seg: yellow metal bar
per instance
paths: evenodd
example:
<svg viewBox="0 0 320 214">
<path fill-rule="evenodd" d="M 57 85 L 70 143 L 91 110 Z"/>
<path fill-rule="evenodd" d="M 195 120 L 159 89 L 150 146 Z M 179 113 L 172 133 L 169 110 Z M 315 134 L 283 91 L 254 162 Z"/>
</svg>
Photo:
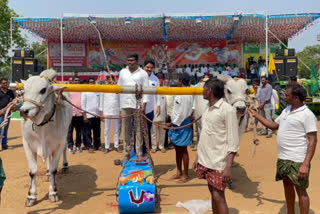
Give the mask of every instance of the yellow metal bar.
<svg viewBox="0 0 320 214">
<path fill-rule="evenodd" d="M 134 94 L 135 92 L 135 86 L 125 86 L 125 87 L 118 85 L 103 85 L 81 84 L 62 84 L 54 83 L 54 85 L 58 85 L 66 87 L 67 88 L 63 91 L 70 92 L 91 92 L 112 93 L 130 93 Z M 151 94 L 172 95 L 202 95 L 203 89 L 204 88 L 190 87 L 155 87 L 157 88 L 149 87 L 144 87 L 143 89 L 143 93 L 146 94 Z M 21 89 L 23 89 L 23 84 L 21 83 L 17 83 L 16 88 Z"/>
</svg>

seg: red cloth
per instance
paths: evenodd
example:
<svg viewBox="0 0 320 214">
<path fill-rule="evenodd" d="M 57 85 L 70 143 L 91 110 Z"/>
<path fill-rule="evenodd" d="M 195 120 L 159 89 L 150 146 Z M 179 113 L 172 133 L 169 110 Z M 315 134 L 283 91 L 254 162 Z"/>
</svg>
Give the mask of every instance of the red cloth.
<svg viewBox="0 0 320 214">
<path fill-rule="evenodd" d="M 196 171 L 199 179 L 206 179 L 209 185 L 220 191 L 224 191 L 225 187 L 226 189 L 226 185 L 222 180 L 222 171 L 215 170 L 207 168 L 202 165 L 198 163 L 197 164 Z"/>
</svg>

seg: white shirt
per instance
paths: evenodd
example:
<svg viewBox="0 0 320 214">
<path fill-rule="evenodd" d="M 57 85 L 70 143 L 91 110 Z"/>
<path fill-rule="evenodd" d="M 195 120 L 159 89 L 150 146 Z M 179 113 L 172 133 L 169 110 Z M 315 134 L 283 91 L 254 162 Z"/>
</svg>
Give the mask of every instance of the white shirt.
<svg viewBox="0 0 320 214">
<path fill-rule="evenodd" d="M 238 120 L 237 119 L 236 113 L 232 106 L 221 98 L 213 106 L 206 108 L 202 115 L 201 123 L 202 127 L 199 141 L 197 149 L 198 157 L 198 162 L 202 165 L 208 168 L 215 170 L 224 170 L 227 161 L 226 159 L 227 155 L 231 152 L 237 152 L 239 148 Z"/>
<path fill-rule="evenodd" d="M 176 73 L 181 74 L 179 73 L 183 73 L 183 69 L 181 68 L 176 68 Z"/>
<path fill-rule="evenodd" d="M 154 115 L 154 117 L 153 121 L 156 122 L 162 122 L 160 121 L 164 122 L 166 120 L 167 112 L 167 102 L 166 95 L 159 95 L 160 99 L 159 97 L 160 103 L 160 115 L 158 116 Z M 154 105 L 154 112 L 156 111 L 157 105 Z"/>
<path fill-rule="evenodd" d="M 162 72 L 163 74 L 167 74 L 168 72 L 167 67 L 166 66 L 162 68 Z"/>
<path fill-rule="evenodd" d="M 221 74 L 217 71 L 213 71 L 209 73 L 213 76 L 211 77 L 215 77 L 219 74 Z"/>
<path fill-rule="evenodd" d="M 230 75 L 230 72 L 228 70 L 224 70 L 224 72 L 223 70 L 221 74 L 224 75 Z"/>
<path fill-rule="evenodd" d="M 201 67 L 201 72 L 205 74 L 209 71 L 208 70 L 207 67 Z"/>
<path fill-rule="evenodd" d="M 266 66 L 261 66 L 259 70 L 260 74 L 260 77 L 264 76 L 268 77 L 268 72 Z"/>
<path fill-rule="evenodd" d="M 100 115 L 99 105 L 100 101 L 100 93 L 88 92 L 83 92 L 81 95 L 81 108 L 91 113 L 98 115 Z M 94 116 L 90 114 L 86 114 L 87 118 L 93 118 Z"/>
<path fill-rule="evenodd" d="M 103 115 L 111 115 L 116 116 L 120 115 L 120 98 L 119 94 L 111 93 L 101 93 L 100 96 L 100 102 L 99 109 L 102 113 L 103 111 Z"/>
<path fill-rule="evenodd" d="M 192 111 L 193 101 L 193 96 L 191 95 L 177 95 L 179 96 L 175 96 L 172 114 L 171 115 L 171 119 L 172 123 L 178 126 L 180 126 L 184 120 L 191 116 L 193 109 Z"/>
<path fill-rule="evenodd" d="M 189 74 L 190 76 L 191 74 L 191 68 L 190 67 L 186 67 L 185 72 Z"/>
<path fill-rule="evenodd" d="M 154 109 L 154 104 L 155 102 L 157 106 L 160 106 L 160 97 L 159 95 L 155 95 L 151 94 L 150 96 L 149 94 L 149 102 L 147 102 L 145 112 L 146 114 L 151 113 Z M 149 78 L 149 87 L 158 87 L 160 86 L 159 79 L 152 73 Z"/>
<path fill-rule="evenodd" d="M 171 117 L 173 109 L 174 101 L 175 96 L 173 95 L 166 95 L 167 110 L 167 114 Z"/>
<path fill-rule="evenodd" d="M 277 91 L 274 89 L 272 91 L 271 101 L 270 99 L 271 105 L 271 109 L 274 110 L 276 109 L 276 104 L 278 103 L 279 99 Z"/>
<path fill-rule="evenodd" d="M 136 71 L 132 72 L 130 72 L 128 66 L 120 71 L 118 83 L 118 85 L 124 86 L 128 86 L 143 85 L 144 87 L 148 87 L 149 85 L 149 80 L 147 72 L 143 70 L 143 69 L 139 67 Z M 135 94 L 121 94 L 120 97 L 120 109 L 127 108 L 131 108 L 136 109 L 136 99 Z M 148 97 L 147 95 L 143 95 L 141 103 L 147 103 L 148 101 Z"/>
<path fill-rule="evenodd" d="M 291 112 L 291 106 L 289 106 L 283 110 L 279 117 L 274 121 L 279 124 L 278 132 L 277 136 L 278 158 L 284 160 L 290 160 L 296 162 L 302 163 L 304 160 L 306 155 L 308 144 L 306 134 L 312 132 L 317 132 L 317 120 L 314 114 L 310 111 L 306 105 L 303 106 Z"/>
<path fill-rule="evenodd" d="M 199 79 L 200 78 L 204 76 L 204 74 L 201 70 L 200 72 L 197 72 L 196 75 Z"/>
</svg>

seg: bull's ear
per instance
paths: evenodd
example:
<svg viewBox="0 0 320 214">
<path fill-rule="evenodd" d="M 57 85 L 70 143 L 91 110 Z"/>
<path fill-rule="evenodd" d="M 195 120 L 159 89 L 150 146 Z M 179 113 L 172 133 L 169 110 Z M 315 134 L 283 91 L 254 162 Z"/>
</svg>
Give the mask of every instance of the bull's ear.
<svg viewBox="0 0 320 214">
<path fill-rule="evenodd" d="M 20 80 L 23 85 L 27 84 L 26 83 L 26 80 L 21 80 L 23 79 Z"/>
<path fill-rule="evenodd" d="M 66 87 L 65 86 L 53 85 L 52 88 L 53 93 L 54 92 L 63 91 Z"/>
<path fill-rule="evenodd" d="M 232 79 L 229 75 L 225 75 L 219 74 L 218 76 L 217 74 L 217 79 L 218 79 L 224 82 L 225 84 L 228 80 Z"/>
</svg>

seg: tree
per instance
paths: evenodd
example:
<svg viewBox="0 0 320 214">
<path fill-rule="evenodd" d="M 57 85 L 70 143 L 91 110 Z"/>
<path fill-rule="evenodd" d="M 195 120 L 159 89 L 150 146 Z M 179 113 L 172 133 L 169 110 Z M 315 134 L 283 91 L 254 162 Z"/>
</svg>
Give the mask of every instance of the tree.
<svg viewBox="0 0 320 214">
<path fill-rule="evenodd" d="M 319 70 L 320 62 L 320 45 L 314 45 L 312 46 L 308 46 L 303 49 L 303 51 L 297 53 L 298 59 L 298 69 L 300 76 L 301 77 L 306 78 L 310 78 L 311 75 L 310 70 L 303 65 L 302 60 L 310 69 L 311 67 L 312 62 L 314 62 L 315 68 L 317 72 Z"/>
<path fill-rule="evenodd" d="M 32 50 L 34 50 L 35 56 L 35 57 L 38 61 L 38 64 L 44 66 L 44 69 L 48 68 L 47 67 L 47 43 L 43 43 L 33 42 L 31 46 Z"/>
<path fill-rule="evenodd" d="M 8 56 L 8 52 L 11 47 L 10 38 L 10 27 L 13 27 L 13 36 L 12 34 L 13 42 L 13 46 L 17 48 L 22 48 L 26 47 L 26 38 L 22 37 L 19 30 L 18 26 L 10 26 L 10 21 L 11 17 L 18 17 L 18 13 L 17 15 L 14 10 L 10 9 L 8 6 L 8 0 L 0 0 L 0 75 L 3 76 L 9 77 L 11 69 L 9 68 L 11 67 L 10 62 L 10 57 Z"/>
</svg>

